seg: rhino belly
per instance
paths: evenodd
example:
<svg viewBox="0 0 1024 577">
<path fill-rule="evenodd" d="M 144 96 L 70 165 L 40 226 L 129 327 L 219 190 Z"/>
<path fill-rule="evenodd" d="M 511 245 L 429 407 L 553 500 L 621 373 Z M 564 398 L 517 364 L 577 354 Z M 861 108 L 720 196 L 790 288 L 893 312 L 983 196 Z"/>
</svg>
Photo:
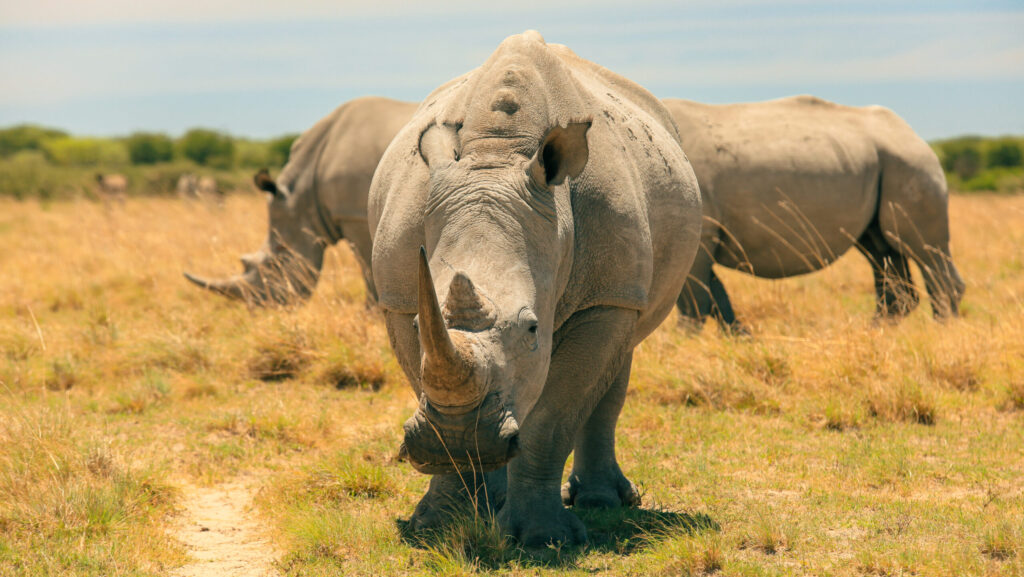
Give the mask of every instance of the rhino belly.
<svg viewBox="0 0 1024 577">
<path fill-rule="evenodd" d="M 870 222 L 876 210 L 878 188 L 870 178 L 845 181 L 841 178 L 828 177 L 812 178 L 805 175 L 801 178 L 776 181 L 765 179 L 757 190 L 744 190 L 740 187 L 734 187 L 723 194 L 723 188 L 716 188 L 723 229 L 719 242 L 713 251 L 715 263 L 765 278 L 780 278 L 809 273 L 826 267 L 851 248 Z"/>
</svg>

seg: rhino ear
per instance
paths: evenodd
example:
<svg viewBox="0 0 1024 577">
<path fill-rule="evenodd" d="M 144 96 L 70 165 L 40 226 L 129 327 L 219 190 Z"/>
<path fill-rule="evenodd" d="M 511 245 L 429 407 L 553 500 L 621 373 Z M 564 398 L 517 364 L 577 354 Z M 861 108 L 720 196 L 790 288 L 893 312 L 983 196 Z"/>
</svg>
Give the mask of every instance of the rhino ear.
<svg viewBox="0 0 1024 577">
<path fill-rule="evenodd" d="M 588 160 L 589 154 L 587 139 L 587 133 L 592 124 L 589 120 L 584 122 L 570 122 L 566 127 L 556 126 L 547 133 L 529 166 L 529 173 L 534 182 L 545 187 L 560 185 L 568 177 L 574 180 L 581 174 Z"/>
<path fill-rule="evenodd" d="M 429 168 L 434 169 L 459 159 L 457 133 L 458 127 L 450 124 L 433 124 L 421 134 L 419 145 L 420 155 Z"/>
<path fill-rule="evenodd" d="M 270 177 L 268 169 L 262 169 L 254 175 L 254 182 L 257 188 L 264 191 L 275 195 L 279 194 L 279 190 L 274 180 Z"/>
</svg>

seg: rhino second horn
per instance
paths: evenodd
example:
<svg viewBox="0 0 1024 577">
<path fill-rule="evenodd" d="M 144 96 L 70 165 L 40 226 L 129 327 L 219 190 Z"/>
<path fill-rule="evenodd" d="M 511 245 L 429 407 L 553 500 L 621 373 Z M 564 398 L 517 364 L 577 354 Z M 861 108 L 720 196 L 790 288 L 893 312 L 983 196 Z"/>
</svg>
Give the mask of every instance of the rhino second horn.
<svg viewBox="0 0 1024 577">
<path fill-rule="evenodd" d="M 493 326 L 496 321 L 496 311 L 492 304 L 473 284 L 469 277 L 461 272 L 457 272 L 453 278 L 449 287 L 449 292 L 445 304 L 444 312 L 451 325 L 465 330 L 476 331 L 485 330 Z"/>
<path fill-rule="evenodd" d="M 252 292 L 251 284 L 242 276 L 234 276 L 228 279 L 222 280 L 210 280 L 184 272 L 185 278 L 200 287 L 237 300 L 247 300 L 246 296 Z"/>
<path fill-rule="evenodd" d="M 462 337 L 454 339 L 447 329 L 437 298 L 425 250 L 421 246 L 419 264 L 418 315 L 419 338 L 423 353 L 421 386 L 428 400 L 440 411 L 453 410 L 463 413 L 479 404 L 482 396 L 471 378 L 472 372 L 472 356 L 469 352 L 469 343 Z"/>
</svg>

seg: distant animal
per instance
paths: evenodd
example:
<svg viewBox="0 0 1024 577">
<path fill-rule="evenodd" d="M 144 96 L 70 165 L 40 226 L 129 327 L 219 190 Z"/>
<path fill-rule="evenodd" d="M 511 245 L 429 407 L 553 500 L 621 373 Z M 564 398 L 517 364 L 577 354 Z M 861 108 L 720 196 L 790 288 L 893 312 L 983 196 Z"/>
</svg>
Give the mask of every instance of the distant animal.
<svg viewBox="0 0 1024 577">
<path fill-rule="evenodd" d="M 96 173 L 96 179 L 97 187 L 99 194 L 105 203 L 114 200 L 122 204 L 124 203 L 128 182 L 126 177 L 120 174 L 108 174 Z"/>
<path fill-rule="evenodd" d="M 711 315 L 725 328 L 741 332 L 746 329 L 737 321 L 726 290 L 712 268 L 716 264 L 766 278 L 781 278 L 808 273 L 826 267 L 853 246 L 868 258 L 874 274 L 878 316 L 899 317 L 909 313 L 919 302 L 910 274 L 909 261 L 914 261 L 922 271 L 934 315 L 943 318 L 956 315 L 965 286 L 950 256 L 947 188 L 944 173 L 934 152 L 902 119 L 886 108 L 875 106 L 859 108 L 840 106 L 808 95 L 756 103 L 712 105 L 677 99 L 663 100 L 678 125 L 684 150 L 695 170 L 703 200 L 704 223 L 700 250 L 677 304 L 683 317 L 698 325 Z"/>
<path fill-rule="evenodd" d="M 229 278 L 212 280 L 185 273 L 186 278 L 199 286 L 252 305 L 287 304 L 303 300 L 310 296 L 318 280 L 326 247 L 343 239 L 350 243 L 362 269 L 369 301 L 375 301 L 376 294 L 370 268 L 371 246 L 367 220 L 367 196 L 374 170 L 392 138 L 411 117 L 418 104 L 368 96 L 353 100 L 342 105 L 301 135 L 293 144 L 288 162 L 276 180 L 265 169 L 256 174 L 254 180 L 257 187 L 271 195 L 268 201 L 269 229 L 267 240 L 259 251 L 242 257 L 243 273 Z"/>
<path fill-rule="evenodd" d="M 204 176 L 200 177 L 192 173 L 183 173 L 178 179 L 176 187 L 176 192 L 179 197 L 185 199 L 204 199 L 211 200 L 215 199 L 219 200 L 223 195 L 218 189 L 216 180 L 212 177 L 208 176 Z"/>
<path fill-rule="evenodd" d="M 198 179 L 196 188 L 198 196 L 202 198 L 213 199 L 219 199 L 222 195 L 217 186 L 217 182 L 213 177 L 207 176 L 203 176 Z"/>
<path fill-rule="evenodd" d="M 585 541 L 585 527 L 562 503 L 583 507 L 614 507 L 637 504 L 641 496 L 616 463 L 614 428 L 625 398 L 633 348 L 671 312 L 699 243 L 701 211 L 696 179 L 681 149 L 675 126 L 666 108 L 641 86 L 577 56 L 565 46 L 546 44 L 540 34 L 532 31 L 506 39 L 481 67 L 434 90 L 387 149 L 373 179 L 368 207 L 373 246 L 373 275 L 393 350 L 419 399 L 419 407 L 406 424 L 401 454 L 419 471 L 435 475 L 409 523 L 414 531 L 439 525 L 453 501 L 495 511 L 502 529 L 528 546 Z M 559 490 L 565 461 L 576 451 L 568 485 Z"/>
<path fill-rule="evenodd" d="M 179 198 L 184 199 L 194 199 L 198 198 L 198 176 L 192 173 L 184 173 L 180 175 L 176 185 L 176 193 Z"/>
</svg>

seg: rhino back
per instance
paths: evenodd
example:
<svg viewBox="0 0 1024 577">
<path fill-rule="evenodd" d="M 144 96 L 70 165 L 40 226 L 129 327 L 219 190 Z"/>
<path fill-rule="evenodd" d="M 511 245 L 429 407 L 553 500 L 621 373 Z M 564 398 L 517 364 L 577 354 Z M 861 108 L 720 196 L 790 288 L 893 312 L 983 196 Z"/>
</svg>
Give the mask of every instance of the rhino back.
<svg viewBox="0 0 1024 577">
<path fill-rule="evenodd" d="M 390 142 L 411 117 L 418 104 L 377 97 L 365 97 L 351 101 L 339 109 L 329 130 L 325 135 L 326 141 L 317 169 L 317 184 L 320 197 L 332 218 L 341 225 L 345 236 L 349 239 L 348 228 L 354 226 L 366 227 L 367 198 L 373 174 Z"/>
<path fill-rule="evenodd" d="M 824 267 L 848 249 L 870 222 L 876 210 L 881 166 L 871 109 L 841 106 L 806 95 L 759 103 L 709 105 L 681 100 L 665 101 L 680 128 L 681 139 L 700 182 L 705 216 L 725 230 L 714 256 L 718 263 L 773 278 L 805 273 Z"/>
</svg>

